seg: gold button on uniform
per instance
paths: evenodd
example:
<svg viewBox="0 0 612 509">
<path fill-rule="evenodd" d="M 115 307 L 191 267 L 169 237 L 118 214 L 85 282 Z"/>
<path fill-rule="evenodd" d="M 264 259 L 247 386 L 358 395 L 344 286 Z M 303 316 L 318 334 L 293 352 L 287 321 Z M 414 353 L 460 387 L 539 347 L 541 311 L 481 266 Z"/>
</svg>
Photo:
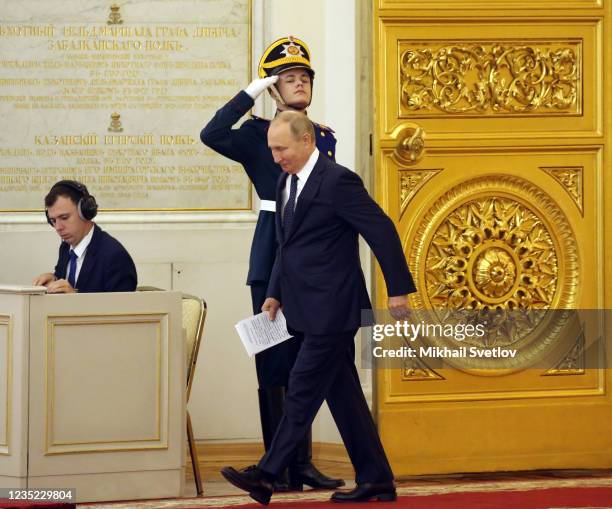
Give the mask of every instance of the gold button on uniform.
<svg viewBox="0 0 612 509">
<path fill-rule="evenodd" d="M 328 152 L 328 156 L 332 157 L 331 156 L 333 155 L 331 150 L 329 151 Z"/>
<path fill-rule="evenodd" d="M 324 131 L 320 131 L 322 132 L 320 133 L 322 137 L 325 137 L 325 132 Z"/>
</svg>

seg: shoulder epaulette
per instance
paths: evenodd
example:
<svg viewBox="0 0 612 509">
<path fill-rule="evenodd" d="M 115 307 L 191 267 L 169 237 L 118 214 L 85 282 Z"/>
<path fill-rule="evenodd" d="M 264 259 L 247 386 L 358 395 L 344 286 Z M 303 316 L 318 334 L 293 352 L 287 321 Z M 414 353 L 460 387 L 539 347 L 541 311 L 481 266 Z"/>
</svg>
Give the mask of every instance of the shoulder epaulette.
<svg viewBox="0 0 612 509">
<path fill-rule="evenodd" d="M 313 122 L 313 124 L 318 128 L 332 133 L 336 132 L 331 128 L 329 127 L 319 123 Z"/>
</svg>

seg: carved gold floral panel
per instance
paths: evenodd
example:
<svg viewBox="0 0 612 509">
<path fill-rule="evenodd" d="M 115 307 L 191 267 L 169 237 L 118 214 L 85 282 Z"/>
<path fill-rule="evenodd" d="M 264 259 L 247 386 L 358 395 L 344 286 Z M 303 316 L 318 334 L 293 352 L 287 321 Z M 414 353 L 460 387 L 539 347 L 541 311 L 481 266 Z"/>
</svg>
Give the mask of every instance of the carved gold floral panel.
<svg viewBox="0 0 612 509">
<path fill-rule="evenodd" d="M 423 170 L 399 170 L 400 196 L 400 218 L 401 218 L 411 200 L 424 185 L 443 169 L 425 169 Z"/>
<path fill-rule="evenodd" d="M 417 113 L 431 116 L 444 114 L 497 115 L 538 114 L 544 115 L 581 114 L 581 91 L 582 41 L 552 41 L 527 43 L 523 40 L 494 42 L 457 41 L 438 44 L 424 44 L 420 42 L 404 42 L 400 44 L 399 81 L 402 114 L 407 115 Z"/>
<path fill-rule="evenodd" d="M 583 195 L 583 179 L 584 167 L 539 167 L 556 180 L 566 191 L 572 199 L 582 214 L 584 202 Z"/>
<path fill-rule="evenodd" d="M 420 296 L 421 304 L 433 309 L 480 309 L 484 308 L 527 309 L 568 308 L 574 300 L 577 282 L 577 255 L 575 238 L 565 215 L 556 203 L 540 188 L 518 177 L 491 175 L 470 180 L 451 189 L 435 202 L 421 222 L 416 235 L 416 249 L 412 250 L 411 265 L 414 272 L 422 275 Z"/>
<path fill-rule="evenodd" d="M 511 347 L 521 350 L 521 362 L 530 361 L 557 343 L 559 331 L 565 327 L 569 317 L 562 313 L 547 314 L 545 310 L 553 309 L 562 310 L 571 309 L 576 302 L 579 286 L 579 264 L 576 239 L 568 220 L 558 204 L 539 187 L 524 179 L 506 175 L 485 175 L 464 182 L 452 188 L 438 198 L 419 221 L 410 255 L 410 266 L 417 279 L 418 292 L 410 296 L 414 309 L 430 309 L 442 320 L 451 319 L 458 310 L 495 311 L 497 318 L 484 338 L 474 338 L 464 343 L 481 348 Z M 464 367 L 489 368 L 488 360 L 462 360 Z M 438 347 L 454 343 L 437 338 Z M 479 313 L 473 313 L 468 317 L 476 317 Z M 467 319 L 459 314 L 460 321 Z"/>
</svg>

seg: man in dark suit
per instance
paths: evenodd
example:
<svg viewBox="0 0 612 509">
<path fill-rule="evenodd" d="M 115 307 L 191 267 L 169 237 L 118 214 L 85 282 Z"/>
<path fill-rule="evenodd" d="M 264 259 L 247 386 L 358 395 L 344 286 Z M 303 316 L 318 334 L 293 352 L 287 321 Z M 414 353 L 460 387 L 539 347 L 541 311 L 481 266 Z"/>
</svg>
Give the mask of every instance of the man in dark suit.
<svg viewBox="0 0 612 509">
<path fill-rule="evenodd" d="M 279 247 L 263 309 L 274 319 L 281 303 L 290 331 L 304 338 L 290 377 L 284 415 L 271 446 L 254 470 L 242 473 L 228 466 L 221 471 L 228 481 L 247 492 L 260 503 L 268 504 L 272 493 L 272 482 L 286 465 L 297 443 L 310 425 L 323 401 L 327 402 L 356 471 L 356 489 L 333 493 L 332 500 L 338 502 L 355 502 L 373 499 L 388 501 L 396 499 L 393 475 L 363 394 L 354 363 L 354 337 L 361 324 L 361 310 L 371 308 L 359 259 L 358 234 L 362 235 L 374 252 L 385 278 L 391 314 L 398 320 L 407 316 L 407 295 L 416 289 L 407 266 L 399 237 L 392 222 L 371 198 L 356 174 L 320 155 L 315 148 L 313 126 L 305 117 L 293 112 L 283 112 L 272 121 L 268 133 L 268 143 L 274 158 L 284 172 L 278 182 L 276 223 Z"/>
<path fill-rule="evenodd" d="M 135 291 L 137 284 L 137 275 L 135 266 L 129 254 L 121 244 L 92 221 L 97 212 L 97 202 L 82 183 L 70 180 L 64 180 L 55 184 L 45 198 L 45 211 L 48 223 L 54 228 L 63 241 L 60 246 L 58 260 L 54 272 L 41 274 L 33 281 L 36 286 L 47 286 L 47 293 L 67 293 L 120 292 Z"/>
<path fill-rule="evenodd" d="M 235 124 L 253 107 L 256 99 L 267 89 L 274 96 L 278 111 L 289 110 L 305 114 L 311 102 L 315 71 L 311 68 L 309 47 L 302 41 L 293 37 L 284 37 L 271 43 L 261 57 L 258 70 L 259 77 L 242 90 L 217 112 L 200 133 L 202 142 L 224 156 L 242 164 L 260 200 L 260 208 L 251 247 L 247 280 L 251 293 L 253 312 L 259 313 L 263 305 L 277 249 L 275 230 L 275 198 L 276 184 L 282 171 L 273 159 L 267 143 L 268 120 L 253 116 L 236 128 Z M 255 355 L 261 426 L 265 450 L 269 448 L 282 416 L 290 371 L 300 347 L 299 339 L 294 338 Z M 275 491 L 301 491 L 304 484 L 316 488 L 334 489 L 344 484 L 342 480 L 330 478 L 319 471 L 312 462 L 312 446 L 311 433 L 307 432 L 298 447 L 286 473 L 276 479 Z M 316 147 L 327 157 L 334 159 L 336 140 L 330 128 L 315 123 Z"/>
</svg>

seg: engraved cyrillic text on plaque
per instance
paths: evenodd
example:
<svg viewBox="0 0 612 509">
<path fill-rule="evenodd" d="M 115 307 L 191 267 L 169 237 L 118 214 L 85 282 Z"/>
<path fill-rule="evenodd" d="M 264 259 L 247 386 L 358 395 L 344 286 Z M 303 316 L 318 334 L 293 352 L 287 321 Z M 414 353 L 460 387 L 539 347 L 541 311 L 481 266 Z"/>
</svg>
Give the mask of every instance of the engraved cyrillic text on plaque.
<svg viewBox="0 0 612 509">
<path fill-rule="evenodd" d="M 3 120 L 0 130 L 0 210 L 41 210 L 43 196 L 55 181 L 65 178 L 83 180 L 104 209 L 125 210 L 233 210 L 250 209 L 250 186 L 241 166 L 202 146 L 198 133 L 215 112 L 249 81 L 250 0 L 174 0 L 167 2 L 140 1 L 123 4 L 113 18 L 122 21 L 110 23 L 110 3 L 97 0 L 34 1 L 0 0 L 3 15 L 0 24 L 0 113 Z"/>
</svg>

